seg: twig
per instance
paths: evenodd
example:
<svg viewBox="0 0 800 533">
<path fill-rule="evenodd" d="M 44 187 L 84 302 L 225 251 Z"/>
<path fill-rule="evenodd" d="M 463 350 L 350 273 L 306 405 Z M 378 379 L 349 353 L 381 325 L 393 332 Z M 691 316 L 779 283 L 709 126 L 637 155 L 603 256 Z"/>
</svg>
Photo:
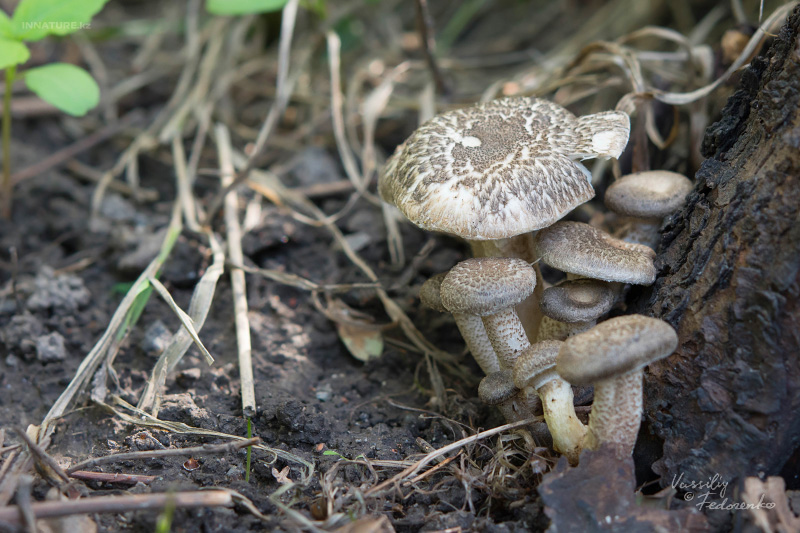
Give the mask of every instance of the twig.
<svg viewBox="0 0 800 533">
<path fill-rule="evenodd" d="M 138 483 L 149 484 L 158 476 L 148 475 L 96 472 L 78 470 L 69 474 L 69 477 L 86 481 L 93 481 L 107 483 L 129 484 L 134 485 Z"/>
<path fill-rule="evenodd" d="M 445 95 L 450 94 L 450 88 L 443 77 L 435 56 L 436 43 L 434 35 L 433 19 L 428 8 L 427 0 L 416 0 L 415 4 L 416 6 L 417 23 L 422 41 L 425 58 L 439 93 Z"/>
<path fill-rule="evenodd" d="M 72 500 L 36 502 L 31 504 L 30 508 L 35 518 L 50 518 L 80 514 L 103 513 L 119 513 L 131 511 L 154 510 L 164 509 L 168 504 L 178 508 L 213 507 L 234 507 L 234 498 L 231 492 L 223 490 L 208 490 L 203 491 L 151 494 L 144 494 L 128 496 L 105 496 Z M 0 521 L 13 525 L 19 525 L 21 521 L 20 510 L 17 506 L 8 506 L 0 509 Z"/>
<path fill-rule="evenodd" d="M 53 478 L 60 478 L 62 482 L 68 482 L 69 478 L 67 474 L 55 460 L 46 453 L 43 448 L 39 446 L 29 437 L 25 431 L 19 428 L 14 428 L 15 433 L 25 442 L 30 452 L 35 458 L 39 473 L 48 481 L 58 485 L 58 481 Z"/>
<path fill-rule="evenodd" d="M 129 125 L 141 116 L 138 112 L 131 112 L 120 120 L 93 133 L 58 151 L 41 161 L 12 174 L 11 181 L 15 185 L 26 179 L 40 175 L 49 170 L 60 166 L 77 155 L 116 135 L 120 130 Z"/>
<path fill-rule="evenodd" d="M 107 184 L 107 188 L 115 191 L 127 196 L 130 196 L 143 201 L 154 201 L 158 199 L 159 195 L 157 191 L 152 189 L 139 188 L 135 190 L 125 183 L 118 181 L 111 181 Z M 79 178 L 92 182 L 98 183 L 102 181 L 105 175 L 103 172 L 84 164 L 76 159 L 71 159 L 65 162 L 65 167 Z"/>
<path fill-rule="evenodd" d="M 36 520 L 36 516 L 32 509 L 31 490 L 33 479 L 29 474 L 21 475 L 16 495 L 16 508 L 18 509 L 21 520 L 24 524 L 26 533 L 37 533 Z"/>
<path fill-rule="evenodd" d="M 136 460 L 146 460 L 158 458 L 178 456 L 195 456 L 230 453 L 241 449 L 245 447 L 260 444 L 261 440 L 258 436 L 250 439 L 214 445 L 206 445 L 187 448 L 179 448 L 123 453 L 114 454 L 88 459 L 75 464 L 67 469 L 67 473 L 71 475 L 77 471 L 101 465 L 123 461 Z"/>
<path fill-rule="evenodd" d="M 249 419 L 256 415 L 256 405 L 251 351 L 252 353 L 245 274 L 241 269 L 231 269 L 230 274 L 231 278 L 238 357 L 243 415 Z M 238 217 L 238 196 L 235 190 L 231 190 L 225 197 L 224 206 L 224 213 L 227 236 L 228 255 L 233 263 L 241 264 L 244 262 L 241 242 L 242 233 Z M 232 160 L 231 140 L 227 128 L 221 124 L 217 124 L 215 131 L 221 174 L 220 181 L 223 189 L 233 182 L 235 172 Z"/>
</svg>

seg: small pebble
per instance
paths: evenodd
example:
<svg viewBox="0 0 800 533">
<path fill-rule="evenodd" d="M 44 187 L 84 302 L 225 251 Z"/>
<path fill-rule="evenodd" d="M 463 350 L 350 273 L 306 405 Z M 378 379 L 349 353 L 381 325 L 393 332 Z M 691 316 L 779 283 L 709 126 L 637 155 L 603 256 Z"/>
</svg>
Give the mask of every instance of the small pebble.
<svg viewBox="0 0 800 533">
<path fill-rule="evenodd" d="M 36 349 L 37 359 L 42 362 L 47 362 L 60 361 L 64 360 L 67 356 L 64 337 L 59 332 L 55 332 L 41 336 L 36 339 Z"/>
</svg>

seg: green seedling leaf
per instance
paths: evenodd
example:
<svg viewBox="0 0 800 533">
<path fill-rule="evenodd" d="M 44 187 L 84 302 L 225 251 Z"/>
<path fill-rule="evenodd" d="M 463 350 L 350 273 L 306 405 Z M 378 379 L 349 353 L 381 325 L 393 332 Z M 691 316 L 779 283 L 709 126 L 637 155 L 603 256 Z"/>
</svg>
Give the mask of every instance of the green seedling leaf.
<svg viewBox="0 0 800 533">
<path fill-rule="evenodd" d="M 21 40 L 32 41 L 41 39 L 48 35 L 66 35 L 87 27 L 93 16 L 101 10 L 108 0 L 21 0 L 12 17 L 14 36 Z"/>
<path fill-rule="evenodd" d="M 272 12 L 280 10 L 288 3 L 288 0 L 206 0 L 206 7 L 207 11 L 216 15 L 241 15 Z"/>
<path fill-rule="evenodd" d="M 384 343 L 381 331 L 374 329 L 358 327 L 348 323 L 337 323 L 337 330 L 340 338 L 350 353 L 356 358 L 365 362 L 380 357 L 383 351 Z"/>
<path fill-rule="evenodd" d="M 124 326 L 120 328 L 118 335 L 118 340 L 121 340 L 133 326 L 137 323 L 143 312 L 148 302 L 153 290 L 152 286 L 148 282 L 146 285 L 142 285 L 127 315 L 126 316 Z"/>
<path fill-rule="evenodd" d="M 13 32 L 13 25 L 11 21 L 4 11 L 0 10 L 0 36 L 11 37 Z"/>
<path fill-rule="evenodd" d="M 23 63 L 27 61 L 30 55 L 28 48 L 21 42 L 0 37 L 0 69 L 4 69 L 8 67 Z"/>
<path fill-rule="evenodd" d="M 56 63 L 28 70 L 23 75 L 28 88 L 44 100 L 62 111 L 74 116 L 82 116 L 99 103 L 99 88 L 94 80 L 88 72 L 74 65 L 63 63 Z"/>
<path fill-rule="evenodd" d="M 324 456 L 336 456 L 342 459 L 347 459 L 342 454 L 336 451 L 332 450 L 325 450 L 323 453 Z"/>
</svg>

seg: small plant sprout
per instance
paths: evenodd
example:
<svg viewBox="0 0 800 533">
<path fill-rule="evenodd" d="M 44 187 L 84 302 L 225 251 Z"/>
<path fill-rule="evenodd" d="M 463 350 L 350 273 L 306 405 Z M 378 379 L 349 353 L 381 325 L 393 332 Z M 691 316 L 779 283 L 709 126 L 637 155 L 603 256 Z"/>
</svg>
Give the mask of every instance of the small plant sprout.
<svg viewBox="0 0 800 533">
<path fill-rule="evenodd" d="M 99 103 L 99 88 L 91 75 L 81 68 L 68 63 L 54 63 L 17 72 L 17 67 L 29 59 L 30 53 L 25 43 L 41 40 L 49 35 L 64 36 L 86 27 L 94 15 L 99 12 L 108 0 L 21 0 L 11 18 L 0 9 L 0 68 L 5 74 L 5 89 L 3 99 L 2 130 L 2 154 L 3 164 L 2 199 L 0 210 L 5 218 L 10 218 L 12 191 L 10 153 L 11 125 L 11 101 L 13 84 L 16 78 L 22 78 L 31 91 L 60 110 L 74 116 L 82 116 Z"/>
</svg>

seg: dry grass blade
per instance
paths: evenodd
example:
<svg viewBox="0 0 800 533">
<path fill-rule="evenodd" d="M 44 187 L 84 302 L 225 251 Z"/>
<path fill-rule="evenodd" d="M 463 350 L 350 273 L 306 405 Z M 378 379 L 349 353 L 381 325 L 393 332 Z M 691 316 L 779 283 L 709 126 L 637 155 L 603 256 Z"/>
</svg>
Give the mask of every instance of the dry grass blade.
<svg viewBox="0 0 800 533">
<path fill-rule="evenodd" d="M 323 292 L 327 293 L 344 292 L 356 289 L 375 289 L 382 286 L 378 283 L 325 284 L 319 284 L 297 275 L 272 269 L 268 269 L 251 267 L 239 264 L 228 263 L 229 268 L 240 269 L 247 273 L 258 275 L 276 282 L 303 290 L 315 292 Z"/>
<path fill-rule="evenodd" d="M 245 417 L 252 418 L 256 413 L 256 406 L 251 351 L 250 325 L 248 317 L 248 306 L 244 271 L 240 269 L 232 269 L 230 273 L 232 287 L 240 379 L 243 413 Z M 234 189 L 225 196 L 224 208 L 228 253 L 231 261 L 241 265 L 244 260 L 241 241 L 242 233 L 238 217 L 238 195 Z M 215 129 L 221 174 L 221 185 L 223 189 L 233 182 L 235 170 L 233 165 L 230 135 L 224 125 L 218 124 Z"/>
<path fill-rule="evenodd" d="M 158 273 L 171 252 L 172 248 L 180 233 L 182 228 L 178 214 L 175 210 L 159 255 L 151 262 L 134 283 L 118 307 L 104 333 L 80 365 L 73 379 L 48 412 L 39 428 L 39 433 L 36 441 L 42 448 L 46 448 L 53 430 L 53 423 L 66 412 L 75 398 L 89 381 L 100 363 L 105 359 L 107 350 L 120 335 L 124 333 L 128 324 L 127 320 L 139 294 L 150 285 L 149 279 Z"/>
<path fill-rule="evenodd" d="M 683 93 L 667 92 L 651 89 L 654 98 L 665 103 L 675 105 L 684 105 L 698 100 L 710 94 L 734 73 L 747 63 L 773 29 L 783 21 L 799 2 L 794 1 L 781 6 L 774 11 L 766 21 L 756 30 L 739 56 L 721 76 L 713 82 L 699 89 L 689 92 Z"/>
<path fill-rule="evenodd" d="M 274 128 L 284 111 L 291 95 L 296 79 L 289 78 L 289 68 L 291 56 L 291 49 L 297 14 L 299 4 L 299 0 L 289 0 L 283 9 L 281 20 L 281 30 L 278 55 L 278 68 L 276 86 L 276 96 L 267 116 L 260 129 L 253 147 L 246 162 L 230 185 L 213 199 L 208 210 L 206 224 L 214 217 L 229 189 L 234 187 L 246 179 L 249 173 L 256 165 Z"/>
<path fill-rule="evenodd" d="M 187 332 L 206 360 L 207 364 L 211 365 L 214 363 L 214 359 L 203 344 L 194 325 L 192 318 L 178 306 L 164 285 L 152 275 L 149 280 L 154 289 L 168 305 L 176 315 Z"/>
<path fill-rule="evenodd" d="M 467 445 L 490 437 L 508 430 L 519 428 L 537 421 L 542 417 L 536 417 L 500 426 L 465 438 L 452 443 L 428 454 L 411 466 L 394 476 L 373 487 L 364 494 L 368 496 L 375 496 L 390 486 L 398 484 L 411 478 L 416 475 L 424 467 L 443 455 Z"/>
<path fill-rule="evenodd" d="M 178 199 L 177 200 L 182 209 L 185 223 L 190 230 L 197 232 L 201 231 L 197 218 L 198 209 L 192 191 L 192 183 L 187 171 L 186 160 L 182 139 L 176 136 L 172 141 L 173 162 L 176 174 L 176 182 Z"/>
<path fill-rule="evenodd" d="M 166 380 L 167 373 L 178 363 L 194 341 L 189 331 L 181 326 L 172 337 L 169 344 L 159 358 L 146 385 L 139 402 L 139 408 L 143 410 L 151 410 L 155 415 L 158 411 L 160 402 L 160 394 Z M 223 250 L 213 233 L 206 233 L 212 252 L 212 264 L 208 267 L 195 288 L 190 301 L 188 313 L 197 331 L 201 330 L 204 324 L 213 300 L 217 283 L 223 272 L 225 258 Z"/>
<path fill-rule="evenodd" d="M 340 56 L 341 42 L 336 32 L 330 31 L 326 34 L 331 85 L 331 111 L 334 135 L 339 155 L 347 175 L 358 193 L 377 205 L 380 200 L 367 190 L 366 176 L 360 172 L 354 156 L 346 138 L 343 114 L 343 97 L 341 89 L 340 68 Z"/>
</svg>

